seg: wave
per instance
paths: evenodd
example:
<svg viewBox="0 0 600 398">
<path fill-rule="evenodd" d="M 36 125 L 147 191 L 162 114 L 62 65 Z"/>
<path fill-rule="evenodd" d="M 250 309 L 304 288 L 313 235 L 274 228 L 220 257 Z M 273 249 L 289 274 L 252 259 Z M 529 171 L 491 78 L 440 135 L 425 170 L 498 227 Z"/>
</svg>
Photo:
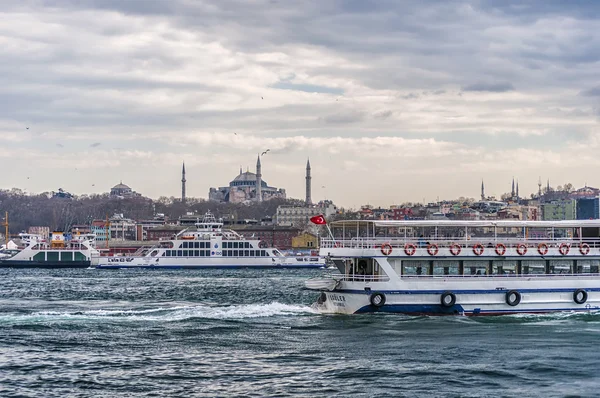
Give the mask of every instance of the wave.
<svg viewBox="0 0 600 398">
<path fill-rule="evenodd" d="M 103 309 L 65 312 L 55 311 L 44 311 L 27 314 L 6 314 L 0 315 L 0 323 L 27 322 L 48 322 L 81 320 L 124 321 L 141 321 L 174 322 L 188 320 L 193 318 L 230 320 L 282 316 L 303 316 L 317 313 L 309 306 L 283 304 L 276 302 L 267 304 L 257 304 L 222 306 L 195 305 L 191 306 L 165 307 L 150 309 Z"/>
</svg>

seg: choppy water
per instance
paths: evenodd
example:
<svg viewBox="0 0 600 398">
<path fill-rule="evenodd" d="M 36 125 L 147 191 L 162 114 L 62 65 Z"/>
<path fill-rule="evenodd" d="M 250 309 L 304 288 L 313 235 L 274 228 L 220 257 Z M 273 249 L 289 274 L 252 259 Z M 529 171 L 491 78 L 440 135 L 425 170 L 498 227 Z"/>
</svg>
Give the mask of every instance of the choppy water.
<svg viewBox="0 0 600 398">
<path fill-rule="evenodd" d="M 549 316 L 518 316 L 487 318 L 441 317 L 410 317 L 395 315 L 326 316 L 315 314 L 309 306 L 317 294 L 302 289 L 303 281 L 324 271 L 316 270 L 121 270 L 5 270 L 0 270 L 0 396 L 62 397 L 263 396 L 448 396 L 465 397 L 494 396 L 596 396 L 600 395 L 600 314 L 565 314 Z"/>
</svg>

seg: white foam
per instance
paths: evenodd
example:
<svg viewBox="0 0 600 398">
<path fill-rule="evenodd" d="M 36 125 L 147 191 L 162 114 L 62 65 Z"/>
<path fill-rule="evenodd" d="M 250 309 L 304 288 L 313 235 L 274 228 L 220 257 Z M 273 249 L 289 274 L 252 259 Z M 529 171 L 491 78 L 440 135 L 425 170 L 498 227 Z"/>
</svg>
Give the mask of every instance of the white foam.
<svg viewBox="0 0 600 398">
<path fill-rule="evenodd" d="M 67 312 L 46 311 L 24 314 L 0 315 L 0 322 L 30 321 L 39 322 L 69 320 L 90 320 L 133 321 L 161 321 L 165 322 L 180 321 L 193 318 L 216 319 L 240 319 L 282 316 L 299 316 L 318 313 L 308 306 L 283 304 L 276 302 L 266 304 L 256 304 L 223 306 L 219 307 L 202 305 L 171 307 L 163 307 L 142 310 L 128 309 L 103 309 Z"/>
</svg>

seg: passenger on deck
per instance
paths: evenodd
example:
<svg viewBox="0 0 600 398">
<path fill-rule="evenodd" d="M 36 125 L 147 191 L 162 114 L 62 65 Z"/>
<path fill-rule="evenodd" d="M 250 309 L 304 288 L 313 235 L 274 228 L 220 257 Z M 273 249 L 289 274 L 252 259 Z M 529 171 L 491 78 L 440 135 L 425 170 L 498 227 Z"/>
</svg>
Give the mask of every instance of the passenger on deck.
<svg viewBox="0 0 600 398">
<path fill-rule="evenodd" d="M 424 237 L 421 234 L 418 240 L 418 247 L 425 247 L 427 246 L 427 242 L 426 244 Z"/>
</svg>

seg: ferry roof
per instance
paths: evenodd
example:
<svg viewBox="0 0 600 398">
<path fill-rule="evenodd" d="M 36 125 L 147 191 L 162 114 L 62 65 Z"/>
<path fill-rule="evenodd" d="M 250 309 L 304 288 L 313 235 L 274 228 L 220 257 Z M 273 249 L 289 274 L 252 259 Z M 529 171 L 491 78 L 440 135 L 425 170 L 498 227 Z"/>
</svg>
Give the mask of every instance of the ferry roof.
<svg viewBox="0 0 600 398">
<path fill-rule="evenodd" d="M 511 228 L 519 227 L 538 228 L 600 228 L 600 220 L 596 219 L 594 220 L 570 220 L 548 221 L 533 221 L 511 220 L 482 220 L 464 221 L 460 220 L 456 221 L 452 220 L 345 220 L 335 221 L 331 223 L 332 227 L 355 226 L 359 223 L 372 224 L 377 227 L 475 227 L 488 227 Z"/>
</svg>

